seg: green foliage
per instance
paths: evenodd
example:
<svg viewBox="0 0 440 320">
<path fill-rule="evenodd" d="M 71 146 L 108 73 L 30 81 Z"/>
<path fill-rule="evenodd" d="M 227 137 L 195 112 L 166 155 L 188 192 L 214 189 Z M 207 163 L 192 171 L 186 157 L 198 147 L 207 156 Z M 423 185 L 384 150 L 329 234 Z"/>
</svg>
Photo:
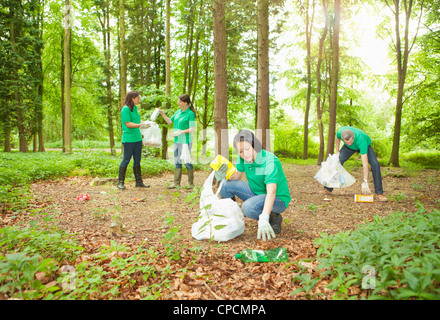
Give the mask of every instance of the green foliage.
<svg viewBox="0 0 440 320">
<path fill-rule="evenodd" d="M 407 299 L 411 298 L 424 299 L 440 299 L 440 272 L 436 267 L 440 261 L 440 253 L 438 249 L 440 217 L 440 211 L 426 212 L 422 205 L 418 205 L 418 210 L 414 213 L 396 212 L 385 219 L 375 215 L 373 220 L 355 230 L 331 235 L 322 234 L 314 243 L 319 246 L 317 253 L 318 269 L 323 270 L 320 276 L 327 276 L 331 281 L 327 287 L 335 292 L 334 298 L 349 299 L 348 288 L 355 285 L 360 286 L 364 289 L 370 289 L 368 299 Z"/>
<path fill-rule="evenodd" d="M 420 164 L 425 168 L 440 169 L 440 151 L 438 150 L 417 150 L 406 153 L 403 153 L 402 156 L 403 159 L 414 163 Z"/>
<path fill-rule="evenodd" d="M 41 281 L 34 278 L 36 272 L 53 271 L 54 266 L 53 259 L 43 259 L 38 255 L 29 256 L 25 253 L 17 252 L 19 253 L 8 254 L 4 257 L 0 256 L 0 292 L 8 292 L 19 298 L 26 299 L 34 299 L 40 296 L 42 292 L 46 287 L 42 285 Z"/>
<path fill-rule="evenodd" d="M 274 139 L 274 148 L 275 154 L 286 157 L 293 158 L 301 158 L 303 150 L 303 138 L 302 127 L 296 125 L 292 122 L 287 120 L 279 125 L 273 129 Z M 308 153 L 310 157 L 315 157 L 318 155 L 318 151 L 319 145 L 311 139 L 309 137 L 309 146 Z"/>
</svg>

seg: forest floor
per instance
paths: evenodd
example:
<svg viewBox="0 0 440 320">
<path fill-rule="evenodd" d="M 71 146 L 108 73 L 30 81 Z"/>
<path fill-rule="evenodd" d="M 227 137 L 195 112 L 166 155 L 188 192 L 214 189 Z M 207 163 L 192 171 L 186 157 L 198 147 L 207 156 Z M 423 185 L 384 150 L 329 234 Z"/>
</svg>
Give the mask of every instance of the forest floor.
<svg viewBox="0 0 440 320">
<path fill-rule="evenodd" d="M 127 177 L 126 190 L 120 192 L 114 184 L 94 185 L 92 177 L 74 177 L 52 181 L 40 181 L 31 185 L 35 204 L 53 215 L 58 226 L 67 232 L 74 233 L 85 249 L 78 262 L 88 260 L 104 246 L 109 246 L 111 239 L 134 249 L 143 243 L 160 248 L 165 234 L 169 228 L 164 223 L 167 213 L 174 214 L 174 225 L 180 225 L 179 240 L 176 246 L 180 246 L 181 260 L 158 259 L 156 268 L 163 268 L 171 262 L 170 287 L 161 293 L 160 299 L 187 299 L 191 300 L 218 299 L 268 299 L 273 300 L 306 299 L 305 293 L 290 295 L 299 285 L 293 278 L 303 269 L 297 265 L 300 259 L 311 259 L 302 263 L 312 275 L 316 273 L 316 247 L 313 241 L 323 233 L 330 234 L 352 230 L 377 215 L 384 217 L 397 211 L 414 212 L 417 199 L 429 211 L 440 206 L 440 172 L 436 170 L 413 171 L 402 168 L 382 168 L 383 183 L 388 202 L 360 203 L 354 202 L 354 194 L 359 193 L 361 188 L 359 182 L 345 189 L 336 189 L 331 196 L 324 196 L 318 192 L 323 188 L 313 177 L 320 167 L 316 165 L 282 164 L 288 180 L 292 198 L 289 208 L 283 213 L 282 231 L 275 239 L 265 242 L 257 239 L 257 221 L 245 218 L 245 230 L 243 234 L 227 242 L 213 242 L 207 253 L 208 240 L 198 241 L 191 236 L 191 227 L 198 215 L 199 203 L 192 205 L 184 200 L 193 191 L 183 188 L 179 190 L 170 190 L 165 187 L 173 181 L 172 173 L 144 178 L 144 183 L 152 185 L 149 189 L 135 188 L 133 178 Z M 235 254 L 244 249 L 267 249 L 285 246 L 289 256 L 289 262 L 279 263 L 245 263 L 235 259 Z M 331 299 L 331 290 L 324 288 L 327 282 L 323 280 L 315 286 L 314 293 L 321 293 L 318 299 Z M 121 291 L 119 299 L 138 299 L 139 295 L 134 286 Z M 201 187 L 210 172 L 195 171 L 195 184 Z M 112 218 L 117 212 L 123 228 L 115 233 L 111 226 Z M 191 249 L 204 244 L 206 248 L 198 252 L 198 257 L 194 259 Z M 78 201 L 77 196 L 85 192 L 91 198 L 87 201 Z M 357 168 L 352 174 L 358 182 L 363 172 Z M 358 287 L 352 294 L 364 295 Z M 182 178 L 182 185 L 186 185 L 187 179 L 185 173 Z"/>
</svg>

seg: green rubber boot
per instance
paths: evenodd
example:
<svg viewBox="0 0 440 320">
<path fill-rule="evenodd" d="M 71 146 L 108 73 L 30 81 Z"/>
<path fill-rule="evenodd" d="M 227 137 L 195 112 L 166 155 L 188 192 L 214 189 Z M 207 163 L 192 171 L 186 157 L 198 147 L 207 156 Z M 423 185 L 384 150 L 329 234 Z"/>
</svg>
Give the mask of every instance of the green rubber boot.
<svg viewBox="0 0 440 320">
<path fill-rule="evenodd" d="M 182 168 L 175 168 L 174 173 L 174 184 L 171 186 L 167 188 L 169 189 L 175 189 L 180 188 L 181 179 L 182 175 Z"/>
</svg>

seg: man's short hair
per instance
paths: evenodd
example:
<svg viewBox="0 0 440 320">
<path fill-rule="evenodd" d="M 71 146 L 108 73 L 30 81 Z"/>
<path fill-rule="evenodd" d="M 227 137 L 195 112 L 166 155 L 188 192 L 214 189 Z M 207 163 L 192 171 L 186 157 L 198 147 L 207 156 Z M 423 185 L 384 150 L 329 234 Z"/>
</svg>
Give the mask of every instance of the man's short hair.
<svg viewBox="0 0 440 320">
<path fill-rule="evenodd" d="M 348 129 L 347 129 L 343 131 L 342 130 L 341 137 L 344 140 L 348 140 L 353 137 L 354 137 L 354 134 L 352 130 Z"/>
</svg>

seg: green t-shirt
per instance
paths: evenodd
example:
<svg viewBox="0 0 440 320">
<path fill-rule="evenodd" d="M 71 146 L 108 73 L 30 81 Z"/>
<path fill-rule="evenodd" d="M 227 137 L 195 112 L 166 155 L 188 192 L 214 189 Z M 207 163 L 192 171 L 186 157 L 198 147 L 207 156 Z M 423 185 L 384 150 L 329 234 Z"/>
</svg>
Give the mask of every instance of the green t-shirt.
<svg viewBox="0 0 440 320">
<path fill-rule="evenodd" d="M 174 131 L 181 130 L 186 130 L 191 127 L 195 127 L 195 115 L 193 111 L 188 107 L 184 112 L 180 108 L 170 119 L 174 124 Z M 187 144 L 192 142 L 192 137 L 190 133 L 186 133 L 178 136 L 174 137 L 174 143 Z"/>
<path fill-rule="evenodd" d="M 337 131 L 337 135 L 336 135 L 338 139 L 343 141 L 341 138 L 341 134 L 344 130 L 349 129 L 355 134 L 354 140 L 351 146 L 348 146 L 344 141 L 344 143 L 349 149 L 359 151 L 361 155 L 367 154 L 368 150 L 368 146 L 372 145 L 371 144 L 371 139 L 366 133 L 359 129 L 347 126 L 341 128 Z"/>
<path fill-rule="evenodd" d="M 263 194 L 267 194 L 266 185 L 272 183 L 277 183 L 276 196 L 284 202 L 286 209 L 291 199 L 290 193 L 286 177 L 283 171 L 280 161 L 274 154 L 263 149 L 257 155 L 255 160 L 252 164 L 246 161 L 239 156 L 236 165 L 236 169 L 240 172 L 245 172 L 250 187 L 253 192 L 258 195 Z"/>
<path fill-rule="evenodd" d="M 142 136 L 139 128 L 128 128 L 125 124 L 125 122 L 132 122 L 138 124 L 140 124 L 141 121 L 137 106 L 133 106 L 133 111 L 130 111 L 130 108 L 128 106 L 124 106 L 121 110 L 122 135 L 122 143 L 133 142 L 137 142 L 142 140 Z"/>
</svg>

